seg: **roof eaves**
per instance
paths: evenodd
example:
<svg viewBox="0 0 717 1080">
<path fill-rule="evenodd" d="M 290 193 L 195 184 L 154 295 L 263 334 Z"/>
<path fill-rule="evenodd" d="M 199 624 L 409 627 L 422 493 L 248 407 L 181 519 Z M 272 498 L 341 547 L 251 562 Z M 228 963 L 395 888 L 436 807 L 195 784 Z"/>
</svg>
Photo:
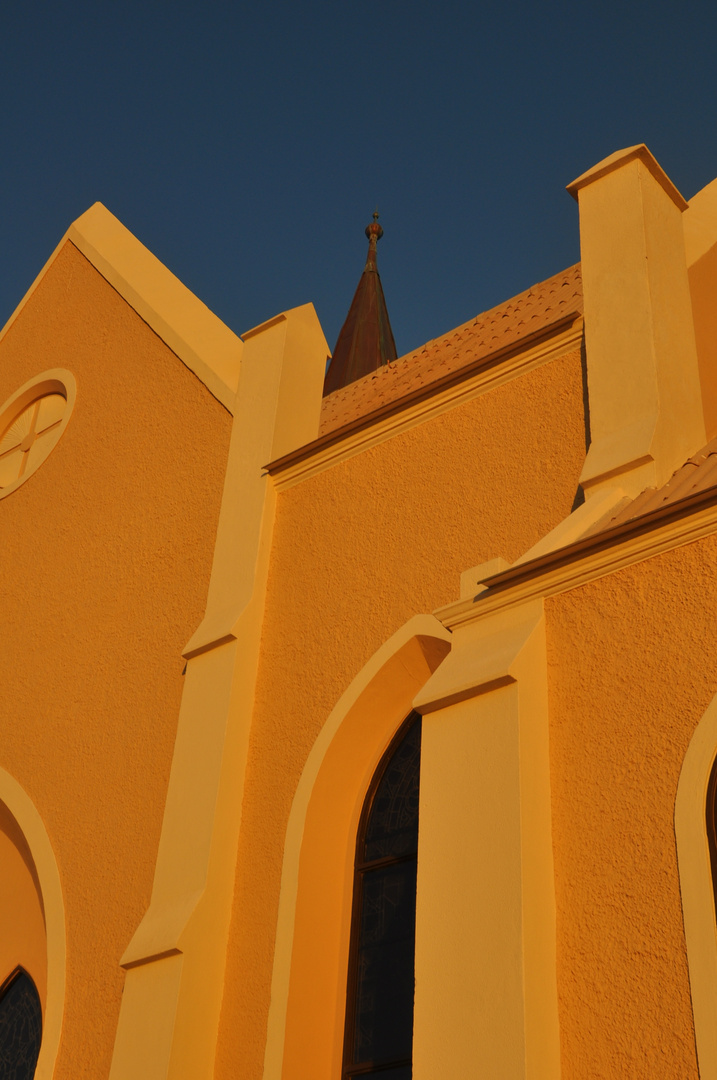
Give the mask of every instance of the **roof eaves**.
<svg viewBox="0 0 717 1080">
<path fill-rule="evenodd" d="M 398 400 L 419 387 L 428 385 L 441 376 L 460 369 L 472 361 L 490 356 L 498 349 L 512 345 L 571 311 L 582 312 L 581 264 L 575 264 L 441 335 L 375 372 L 334 391 L 325 397 L 322 412 L 322 434 L 337 429 L 392 401 Z"/>
<path fill-rule="evenodd" d="M 681 499 L 666 503 L 649 512 L 631 518 L 592 534 L 542 556 L 486 578 L 481 584 L 494 595 L 500 592 L 596 553 L 601 550 L 615 546 L 642 533 L 649 532 L 717 504 L 717 482 L 708 488 L 697 491 Z"/>
<path fill-rule="evenodd" d="M 556 320 L 493 352 L 431 381 L 406 394 L 354 419 L 338 428 L 328 431 L 317 439 L 289 454 L 275 460 L 265 466 L 266 471 L 273 475 L 288 467 L 308 458 L 318 451 L 338 442 L 357 431 L 366 428 L 392 414 L 397 413 L 452 386 L 464 381 L 481 371 L 496 365 L 508 357 L 557 334 L 569 327 L 582 316 L 579 311 L 573 311 Z"/>
</svg>

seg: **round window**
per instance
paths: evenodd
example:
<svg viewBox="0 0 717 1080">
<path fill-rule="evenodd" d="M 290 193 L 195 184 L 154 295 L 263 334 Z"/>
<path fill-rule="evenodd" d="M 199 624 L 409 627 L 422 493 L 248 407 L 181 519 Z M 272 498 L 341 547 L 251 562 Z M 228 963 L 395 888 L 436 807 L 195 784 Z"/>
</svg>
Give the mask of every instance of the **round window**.
<svg viewBox="0 0 717 1080">
<path fill-rule="evenodd" d="M 69 372 L 52 371 L 33 379 L 10 398 L 0 410 L 0 498 L 10 493 L 30 476 L 48 456 L 59 440 L 66 426 L 74 401 L 74 380 Z"/>
</svg>

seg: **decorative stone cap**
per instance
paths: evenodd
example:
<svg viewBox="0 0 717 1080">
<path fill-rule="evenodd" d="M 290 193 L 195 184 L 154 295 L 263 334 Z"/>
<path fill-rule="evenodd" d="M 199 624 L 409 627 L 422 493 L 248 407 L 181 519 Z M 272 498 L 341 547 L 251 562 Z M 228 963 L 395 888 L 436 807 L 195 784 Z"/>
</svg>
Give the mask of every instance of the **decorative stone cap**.
<svg viewBox="0 0 717 1080">
<path fill-rule="evenodd" d="M 579 191 L 583 188 L 602 177 L 636 159 L 641 161 L 681 211 L 687 209 L 688 203 L 681 194 L 654 157 L 645 144 L 639 144 L 616 152 L 599 162 L 568 185 L 566 190 L 577 200 Z"/>
</svg>

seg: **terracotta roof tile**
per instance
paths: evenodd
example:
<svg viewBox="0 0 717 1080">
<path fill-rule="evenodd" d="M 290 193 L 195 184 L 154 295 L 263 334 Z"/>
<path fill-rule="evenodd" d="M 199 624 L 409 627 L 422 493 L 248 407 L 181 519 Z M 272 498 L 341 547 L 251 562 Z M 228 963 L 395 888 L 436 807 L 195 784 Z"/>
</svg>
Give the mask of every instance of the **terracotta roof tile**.
<svg viewBox="0 0 717 1080">
<path fill-rule="evenodd" d="M 582 287 L 579 263 L 571 267 L 424 345 L 376 371 L 327 396 L 323 403 L 320 434 L 325 434 L 362 417 L 472 363 L 520 341 L 573 312 L 582 312 Z"/>
<path fill-rule="evenodd" d="M 633 499 L 622 501 L 616 513 L 596 523 L 585 535 L 592 536 L 614 527 L 634 520 L 669 505 L 673 504 L 717 485 L 717 438 L 715 438 L 677 470 L 666 484 L 659 489 L 649 488 Z"/>
</svg>

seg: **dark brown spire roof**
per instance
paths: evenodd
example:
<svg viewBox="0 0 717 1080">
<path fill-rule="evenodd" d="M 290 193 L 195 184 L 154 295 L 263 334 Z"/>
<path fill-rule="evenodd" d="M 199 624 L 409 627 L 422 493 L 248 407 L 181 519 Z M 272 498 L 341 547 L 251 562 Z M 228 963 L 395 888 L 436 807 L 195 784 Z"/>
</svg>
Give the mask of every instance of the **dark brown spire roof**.
<svg viewBox="0 0 717 1080">
<path fill-rule="evenodd" d="M 383 234 L 383 229 L 378 223 L 378 212 L 374 212 L 373 221 L 365 230 L 369 243 L 367 260 L 346 319 L 339 335 L 324 383 L 324 396 L 359 379 L 396 359 L 397 353 L 376 262 L 377 243 Z"/>
</svg>

